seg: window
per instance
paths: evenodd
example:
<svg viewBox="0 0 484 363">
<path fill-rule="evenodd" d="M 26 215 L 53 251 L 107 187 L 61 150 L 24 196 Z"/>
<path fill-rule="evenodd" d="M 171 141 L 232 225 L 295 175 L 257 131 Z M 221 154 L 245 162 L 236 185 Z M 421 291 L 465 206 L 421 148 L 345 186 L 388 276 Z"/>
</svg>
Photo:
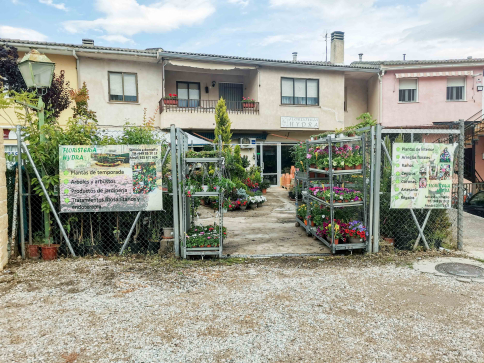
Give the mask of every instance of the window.
<svg viewBox="0 0 484 363">
<path fill-rule="evenodd" d="M 311 79 L 285 78 L 281 78 L 281 104 L 298 105 L 319 105 L 319 80 Z"/>
<path fill-rule="evenodd" d="M 200 83 L 190 82 L 177 82 L 178 107 L 199 107 L 200 103 Z"/>
<path fill-rule="evenodd" d="M 137 75 L 136 73 L 112 72 L 108 72 L 109 80 L 109 100 L 112 102 L 138 102 Z"/>
<path fill-rule="evenodd" d="M 400 79 L 399 82 L 399 102 L 416 102 L 417 100 L 417 79 Z"/>
<path fill-rule="evenodd" d="M 465 78 L 448 78 L 447 81 L 447 101 L 460 101 L 465 100 Z"/>
</svg>

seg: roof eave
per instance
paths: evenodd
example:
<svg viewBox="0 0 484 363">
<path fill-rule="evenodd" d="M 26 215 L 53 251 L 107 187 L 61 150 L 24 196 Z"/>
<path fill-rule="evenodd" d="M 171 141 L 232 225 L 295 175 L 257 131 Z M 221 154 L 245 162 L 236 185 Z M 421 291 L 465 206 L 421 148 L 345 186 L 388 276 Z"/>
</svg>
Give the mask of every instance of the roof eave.
<svg viewBox="0 0 484 363">
<path fill-rule="evenodd" d="M 162 51 L 158 51 L 158 56 L 169 59 L 171 58 L 176 59 L 183 59 L 203 61 L 209 61 L 227 63 L 232 63 L 250 65 L 275 67 L 294 68 L 314 69 L 321 70 L 356 72 L 378 73 L 379 70 L 375 68 L 362 68 L 339 66 L 333 66 L 297 63 L 260 60 L 229 58 L 214 56 L 190 54 L 174 53 Z"/>
</svg>

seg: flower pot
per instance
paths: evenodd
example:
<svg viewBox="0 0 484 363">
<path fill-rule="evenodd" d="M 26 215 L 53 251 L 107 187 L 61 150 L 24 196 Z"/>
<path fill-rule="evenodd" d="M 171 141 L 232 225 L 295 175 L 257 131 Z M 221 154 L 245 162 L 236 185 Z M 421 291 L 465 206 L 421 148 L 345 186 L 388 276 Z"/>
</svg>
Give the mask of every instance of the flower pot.
<svg viewBox="0 0 484 363">
<path fill-rule="evenodd" d="M 350 201 L 348 200 L 344 200 L 344 203 L 348 203 Z"/>
<path fill-rule="evenodd" d="M 345 165 L 344 170 L 351 170 L 354 168 L 351 166 Z"/>
<path fill-rule="evenodd" d="M 315 223 L 312 219 L 311 221 L 311 226 L 314 227 L 315 227 Z"/>
<path fill-rule="evenodd" d="M 243 102 L 245 103 L 241 103 L 243 104 L 243 108 L 253 108 L 255 107 L 255 103 Z"/>
<path fill-rule="evenodd" d="M 324 169 L 325 171 L 329 171 L 329 167 L 325 167 Z"/>
<path fill-rule="evenodd" d="M 391 246 L 393 246 L 395 241 L 395 239 L 394 238 L 390 238 L 386 237 L 384 238 L 383 238 L 386 243 Z"/>
<path fill-rule="evenodd" d="M 266 194 L 267 193 L 267 189 L 262 189 L 262 194 Z"/>
<path fill-rule="evenodd" d="M 42 259 L 47 261 L 49 260 L 53 260 L 57 258 L 57 252 L 60 245 L 56 244 L 51 244 L 47 245 L 42 245 L 41 247 L 42 255 Z"/>
<path fill-rule="evenodd" d="M 40 253 L 39 246 L 37 245 L 28 245 L 28 252 L 29 258 L 34 259 L 39 259 L 40 257 Z"/>
<path fill-rule="evenodd" d="M 205 200 L 202 198 L 200 201 L 201 205 L 205 205 Z"/>
<path fill-rule="evenodd" d="M 349 243 L 361 243 L 360 238 L 356 237 L 349 237 L 348 240 L 349 238 Z"/>
<path fill-rule="evenodd" d="M 165 240 L 166 239 L 172 239 L 173 237 L 174 228 L 172 227 L 163 227 L 163 232 Z"/>
<path fill-rule="evenodd" d="M 336 170 L 343 170 L 343 168 L 341 167 L 337 167 Z"/>
<path fill-rule="evenodd" d="M 208 185 L 202 185 L 202 190 L 203 192 L 207 192 L 208 190 Z"/>
<path fill-rule="evenodd" d="M 355 169 L 359 169 L 358 170 L 362 169 L 362 164 L 359 164 L 355 166 Z"/>
<path fill-rule="evenodd" d="M 247 209 L 247 205 L 241 205 L 240 208 L 242 210 L 246 210 Z"/>
<path fill-rule="evenodd" d="M 178 105 L 178 100 L 176 99 L 164 99 L 164 104 L 167 105 Z"/>
<path fill-rule="evenodd" d="M 224 208 L 222 211 L 224 214 L 228 212 L 228 209 Z"/>
<path fill-rule="evenodd" d="M 307 227 L 308 222 L 307 219 L 304 219 L 304 223 Z"/>
<path fill-rule="evenodd" d="M 260 203 L 257 203 L 257 207 L 260 208 L 258 207 L 262 207 L 262 203 L 258 202 Z"/>
</svg>

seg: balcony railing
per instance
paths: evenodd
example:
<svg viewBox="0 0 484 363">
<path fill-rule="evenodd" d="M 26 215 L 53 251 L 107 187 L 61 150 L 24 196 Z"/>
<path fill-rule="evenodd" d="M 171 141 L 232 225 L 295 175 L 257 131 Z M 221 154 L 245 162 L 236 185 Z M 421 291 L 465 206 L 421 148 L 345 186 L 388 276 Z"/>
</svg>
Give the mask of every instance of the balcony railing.
<svg viewBox="0 0 484 363">
<path fill-rule="evenodd" d="M 170 99 L 162 98 L 159 102 L 159 107 L 160 113 L 165 112 L 177 112 L 200 113 L 215 113 L 215 110 L 218 100 L 204 100 L 182 99 Z M 226 101 L 227 111 L 228 113 L 237 114 L 259 114 L 259 102 L 251 103 L 244 103 L 240 101 Z"/>
</svg>

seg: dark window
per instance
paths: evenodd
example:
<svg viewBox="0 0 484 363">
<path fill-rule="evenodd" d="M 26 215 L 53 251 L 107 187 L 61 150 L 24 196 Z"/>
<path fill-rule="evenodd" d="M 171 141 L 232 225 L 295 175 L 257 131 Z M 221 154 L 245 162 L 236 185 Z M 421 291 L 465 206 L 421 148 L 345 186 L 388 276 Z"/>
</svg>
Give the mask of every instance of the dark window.
<svg viewBox="0 0 484 363">
<path fill-rule="evenodd" d="M 177 81 L 177 85 L 178 107 L 200 107 L 200 83 L 194 82 L 185 82 Z"/>
<path fill-rule="evenodd" d="M 447 101 L 461 101 L 465 99 L 465 78 L 461 77 L 451 77 L 447 79 L 447 98 L 446 96 Z"/>
<path fill-rule="evenodd" d="M 137 73 L 112 72 L 108 72 L 109 88 L 109 100 L 113 102 L 138 102 Z"/>
<path fill-rule="evenodd" d="M 415 102 L 416 98 L 415 97 L 415 89 L 400 89 L 399 92 L 399 102 Z"/>
<path fill-rule="evenodd" d="M 399 102 L 416 102 L 417 100 L 417 93 L 418 83 L 417 79 L 400 79 L 399 82 Z"/>
<path fill-rule="evenodd" d="M 319 80 L 315 79 L 284 78 L 284 76 L 281 80 L 281 104 L 298 105 L 319 105 Z"/>
</svg>

